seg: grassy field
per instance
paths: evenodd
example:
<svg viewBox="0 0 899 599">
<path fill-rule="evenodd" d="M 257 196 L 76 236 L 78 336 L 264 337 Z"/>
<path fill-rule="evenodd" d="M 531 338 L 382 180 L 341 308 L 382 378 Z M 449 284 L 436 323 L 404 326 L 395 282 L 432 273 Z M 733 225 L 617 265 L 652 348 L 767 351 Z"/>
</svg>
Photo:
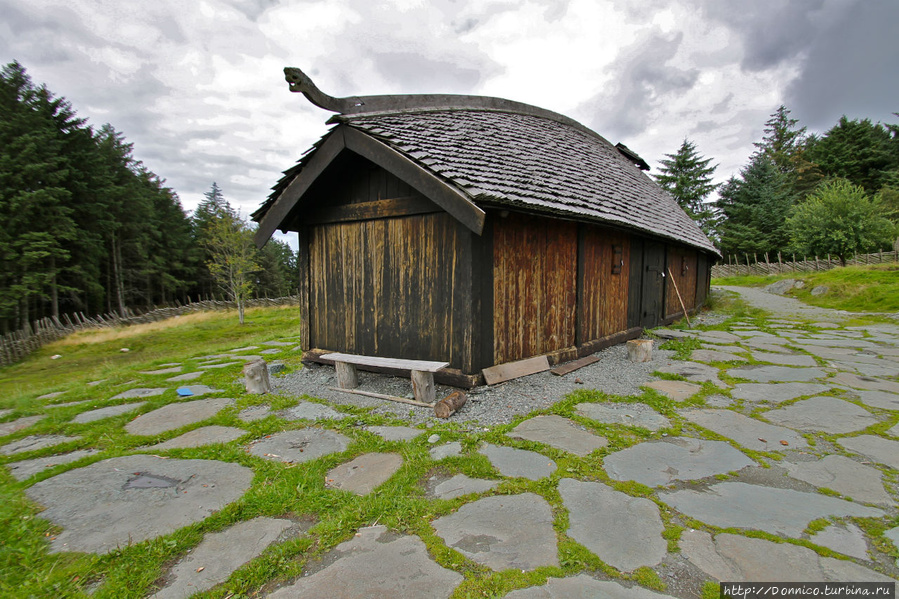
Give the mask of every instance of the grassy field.
<svg viewBox="0 0 899 599">
<path fill-rule="evenodd" d="M 827 271 L 794 273 L 770 276 L 748 276 L 717 278 L 712 280 L 712 285 L 724 285 L 762 287 L 770 284 L 778 280 L 790 278 L 805 282 L 804 288 L 791 290 L 788 294 L 810 305 L 856 312 L 899 312 L 899 264 L 879 264 L 866 266 L 854 266 L 832 269 Z M 828 292 L 814 297 L 810 291 L 819 286 L 827 286 Z"/>
<path fill-rule="evenodd" d="M 680 435 L 687 424 L 675 407 L 703 406 L 705 397 L 722 391 L 707 383 L 701 392 L 681 405 L 650 389 L 631 397 L 610 396 L 592 388 L 574 391 L 543 412 L 561 415 L 608 439 L 610 445 L 584 458 L 541 444 L 508 438 L 507 433 L 526 417 L 490 429 L 456 420 L 434 421 L 412 442 L 389 442 L 364 429 L 369 425 L 409 425 L 403 418 L 376 414 L 369 408 L 334 406 L 344 417 L 315 424 L 344 434 L 351 439 L 348 449 L 298 465 L 266 460 L 245 450 L 250 442 L 279 432 L 307 427 L 309 422 L 289 421 L 275 415 L 249 423 L 236 417 L 241 408 L 267 403 L 274 411 L 296 405 L 301 397 L 247 395 L 240 382 L 241 363 L 208 371 L 196 382 L 222 390 L 217 396 L 235 398 L 236 402 L 209 419 L 150 437 L 130 435 L 124 426 L 136 416 L 180 400 L 166 375 L 145 373 L 169 363 L 181 363 L 184 372 L 199 370 L 203 356 L 297 336 L 298 315 L 295 307 L 251 309 L 246 326 L 239 326 L 235 312 L 198 313 L 148 325 L 83 332 L 45 347 L 20 364 L 0 369 L 0 410 L 13 409 L 0 422 L 32 415 L 45 415 L 37 424 L 2 438 L 3 445 L 29 435 L 55 434 L 81 437 L 63 445 L 11 456 L 0 455 L 0 466 L 20 460 L 45 457 L 79 449 L 94 448 L 99 452 L 71 463 L 53 466 L 20 482 L 0 467 L 0 597 L 50 597 L 137 598 L 149 595 L 171 566 L 199 544 L 205 535 L 260 516 L 288 518 L 308 529 L 306 533 L 271 547 L 237 571 L 225 583 L 197 597 L 231 599 L 258 596 L 302 574 L 312 564 L 364 526 L 380 523 L 399 533 L 417 535 L 427 546 L 432 560 L 465 576 L 453 598 L 502 596 L 511 590 L 544 583 L 547 578 L 599 572 L 611 579 L 630 579 L 646 588 L 665 592 L 665 583 L 651 567 L 622 574 L 601 561 L 566 534 L 570 521 L 556 485 L 565 477 L 599 481 L 633 497 L 652 497 L 652 489 L 636 483 L 612 480 L 601 465 L 604 456 L 647 440 Z M 28 487 L 58 474 L 110 458 L 149 452 L 168 458 L 221 460 L 253 469 L 251 486 L 241 498 L 202 521 L 157 538 L 121 547 L 105 555 L 79 553 L 48 554 L 47 544 L 60 530 L 41 516 L 41 509 L 26 496 Z M 459 475 L 502 480 L 492 495 L 538 494 L 552 506 L 561 564 L 526 572 L 513 569 L 497 572 L 466 558 L 438 537 L 431 522 L 459 510 L 472 496 L 446 500 L 429 497 L 424 486 L 434 475 Z M 325 487 L 328 470 L 369 452 L 392 452 L 403 456 L 402 468 L 374 492 L 364 496 Z M 486 457 L 474 451 L 484 442 L 538 451 L 558 463 L 555 473 L 541 480 L 500 478 Z M 671 427 L 655 432 L 631 426 L 601 424 L 578 415 L 574 407 L 581 402 L 643 402 L 671 420 Z M 146 447 L 208 424 L 241 428 L 246 434 L 231 442 L 186 449 L 154 450 Z M 71 422 L 78 413 L 135 400 L 111 399 L 121 390 L 137 387 L 168 387 L 162 395 L 146 398 L 146 404 L 134 412 L 83 424 Z M 729 316 L 718 328 L 726 330 L 730 321 L 765 326 L 765 315 L 733 298 L 714 294 L 715 310 Z M 660 502 L 664 532 L 670 551 L 675 551 L 684 522 Z M 437 433 L 441 443 L 459 441 L 464 453 L 437 462 L 431 457 L 428 436 Z M 283 361 L 289 369 L 302 367 L 292 344 L 265 358 Z M 665 345 L 683 359 L 696 347 L 695 340 L 677 340 Z M 58 397 L 38 399 L 51 392 L 62 392 Z M 74 401 L 79 405 L 52 407 Z"/>
<path fill-rule="evenodd" d="M 88 448 L 100 451 L 75 462 L 53 466 L 20 482 L 0 466 L 0 597 L 85 597 L 104 598 L 145 597 L 173 563 L 200 542 L 204 535 L 259 516 L 286 517 L 312 528 L 305 534 L 272 547 L 233 575 L 228 582 L 199 597 L 254 597 L 261 588 L 299 576 L 308 564 L 351 537 L 360 527 L 377 523 L 423 539 L 435 561 L 466 576 L 453 597 L 500 596 L 513 589 L 542 583 L 549 577 L 568 576 L 588 569 L 605 571 L 610 577 L 630 577 L 651 588 L 665 589 L 656 573 L 648 569 L 624 575 L 600 562 L 565 534 L 568 524 L 556 486 L 561 477 L 575 475 L 602 481 L 624 492 L 641 496 L 647 491 L 638 485 L 611 480 L 594 456 L 584 458 L 526 441 L 511 441 L 513 447 L 538 450 L 555 460 L 560 468 L 551 477 L 538 481 L 504 480 L 493 494 L 535 493 L 545 498 L 557 513 L 554 525 L 558 535 L 561 565 L 524 573 L 517 570 L 494 572 L 444 545 L 430 523 L 459 509 L 467 499 L 440 500 L 425 496 L 424 482 L 436 474 L 497 478 L 488 458 L 471 450 L 486 442 L 510 446 L 506 433 L 523 419 L 487 430 L 451 420 L 437 422 L 412 442 L 389 442 L 363 429 L 368 425 L 409 425 L 404 419 L 373 414 L 371 408 L 335 406 L 346 417 L 317 424 L 351 437 L 349 449 L 297 466 L 262 459 L 245 451 L 247 443 L 278 432 L 309 426 L 273 416 L 247 424 L 236 417 L 241 408 L 266 403 L 276 410 L 296 405 L 300 397 L 247 395 L 239 380 L 241 365 L 208 371 L 196 382 L 222 390 L 217 396 L 236 398 L 235 405 L 204 421 L 150 437 L 131 436 L 123 427 L 138 415 L 179 400 L 173 383 L 164 383 L 166 376 L 142 373 L 178 362 L 185 372 L 198 369 L 202 356 L 296 335 L 297 308 L 259 308 L 249 312 L 247 325 L 239 326 L 235 313 L 221 312 L 196 314 L 147 325 L 82 332 L 47 346 L 21 363 L 0 370 L 0 410 L 13 409 L 0 422 L 33 415 L 45 415 L 37 424 L 2 438 L 4 445 L 29 435 L 68 435 L 81 437 L 63 445 L 0 458 L 0 465 Z M 120 548 L 103 556 L 81 553 L 49 554 L 46 545 L 60 530 L 40 516 L 40 508 L 28 499 L 24 489 L 53 476 L 109 458 L 148 451 L 143 448 L 208 424 L 243 428 L 247 434 L 230 443 L 155 452 L 171 458 L 222 460 L 251 468 L 255 475 L 251 486 L 241 499 L 202 521 L 155 539 Z M 362 497 L 324 487 L 329 469 L 369 452 L 395 452 L 403 456 L 403 467 L 375 493 Z M 577 416 L 573 406 L 584 401 L 644 401 L 675 420 L 673 402 L 651 391 L 634 398 L 610 398 L 597 391 L 583 390 L 555 404 L 549 412 L 572 418 L 610 440 L 602 455 L 662 434 L 626 427 L 607 427 Z M 134 412 L 83 424 L 72 423 L 72 418 L 87 410 L 135 401 L 110 399 L 121 390 L 136 387 L 171 387 Z M 430 457 L 428 435 L 438 433 L 442 442 L 460 441 L 466 453 L 437 462 Z M 284 361 L 289 369 L 302 367 L 292 345 L 270 358 Z M 668 522 L 665 537 L 675 539 L 680 528 Z M 39 399 L 42 395 L 59 392 L 57 397 Z"/>
</svg>

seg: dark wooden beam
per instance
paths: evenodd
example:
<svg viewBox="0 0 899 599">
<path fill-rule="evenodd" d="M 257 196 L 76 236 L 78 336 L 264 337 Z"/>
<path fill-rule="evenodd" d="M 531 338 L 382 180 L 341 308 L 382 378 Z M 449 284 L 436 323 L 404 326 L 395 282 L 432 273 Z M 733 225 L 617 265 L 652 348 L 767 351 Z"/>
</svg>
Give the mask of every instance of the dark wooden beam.
<svg viewBox="0 0 899 599">
<path fill-rule="evenodd" d="M 300 346 L 302 350 L 310 349 L 314 342 L 311 338 L 311 313 L 310 304 L 311 300 L 310 261 L 310 232 L 308 227 L 301 227 L 298 233 L 298 243 L 297 266 L 299 273 L 298 290 L 300 314 Z"/>
<path fill-rule="evenodd" d="M 480 235 L 484 227 L 485 213 L 470 200 L 463 192 L 432 174 L 413 161 L 381 142 L 355 129 L 339 127 L 343 132 L 346 147 L 388 171 L 410 185 L 454 217 L 470 230 Z"/>
<path fill-rule="evenodd" d="M 275 230 L 281 226 L 302 196 L 337 156 L 346 146 L 343 132 L 346 127 L 337 127 L 331 133 L 285 190 L 281 194 L 265 215 L 259 225 L 254 237 L 254 241 L 259 248 L 263 247 L 271 237 Z"/>
<path fill-rule="evenodd" d="M 440 212 L 442 211 L 437 205 L 423 197 L 415 196 L 409 197 L 384 199 L 337 206 L 327 206 L 314 210 L 302 218 L 302 223 L 307 225 L 357 221 Z"/>
</svg>

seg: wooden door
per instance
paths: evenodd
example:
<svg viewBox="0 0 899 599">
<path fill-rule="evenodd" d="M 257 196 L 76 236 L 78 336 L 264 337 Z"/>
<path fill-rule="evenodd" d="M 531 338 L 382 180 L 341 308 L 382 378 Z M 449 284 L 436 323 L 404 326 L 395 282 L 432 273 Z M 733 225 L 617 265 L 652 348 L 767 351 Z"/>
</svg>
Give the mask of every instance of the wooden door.
<svg viewBox="0 0 899 599">
<path fill-rule="evenodd" d="M 659 325 L 663 319 L 665 292 L 665 270 L 666 260 L 664 244 L 656 242 L 647 241 L 644 245 L 643 265 L 641 297 L 641 325 L 645 328 L 651 328 Z"/>
</svg>

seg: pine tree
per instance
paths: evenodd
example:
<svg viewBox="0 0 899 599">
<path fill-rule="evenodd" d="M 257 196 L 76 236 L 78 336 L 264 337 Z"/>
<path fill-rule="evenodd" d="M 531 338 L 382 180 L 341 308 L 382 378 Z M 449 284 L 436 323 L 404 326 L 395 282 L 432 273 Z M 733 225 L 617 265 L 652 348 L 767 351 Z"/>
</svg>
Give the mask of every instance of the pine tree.
<svg viewBox="0 0 899 599">
<path fill-rule="evenodd" d="M 661 160 L 662 167 L 655 177 L 660 186 L 671 194 L 677 202 L 700 226 L 707 235 L 713 236 L 716 217 L 714 206 L 705 201 L 719 186 L 711 181 L 717 166 L 710 166 L 712 159 L 703 157 L 698 153 L 694 143 L 685 139 L 676 153 L 666 155 L 668 159 Z"/>
<path fill-rule="evenodd" d="M 789 118 L 790 112 L 784 105 L 780 105 L 765 124 L 764 135 L 761 142 L 754 143 L 758 153 L 767 156 L 784 175 L 793 175 L 799 167 L 799 163 L 806 138 L 806 127 L 796 128 L 799 119 Z"/>
<path fill-rule="evenodd" d="M 885 186 L 896 183 L 899 169 L 899 140 L 896 136 L 896 131 L 879 123 L 875 124 L 868 119 L 850 120 L 843 116 L 836 125 L 819 138 L 811 138 L 808 145 L 808 159 L 817 164 L 825 178 L 844 178 L 856 185 L 863 187 L 868 193 L 875 193 Z"/>
<path fill-rule="evenodd" d="M 721 235 L 720 246 L 723 254 L 774 254 L 787 248 L 788 234 L 785 223 L 792 206 L 791 194 L 786 183 L 786 177 L 766 155 L 758 153 L 752 158 L 749 165 L 742 170 L 739 178 L 733 177 L 722 187 L 717 204 L 724 218 L 719 228 Z"/>
</svg>

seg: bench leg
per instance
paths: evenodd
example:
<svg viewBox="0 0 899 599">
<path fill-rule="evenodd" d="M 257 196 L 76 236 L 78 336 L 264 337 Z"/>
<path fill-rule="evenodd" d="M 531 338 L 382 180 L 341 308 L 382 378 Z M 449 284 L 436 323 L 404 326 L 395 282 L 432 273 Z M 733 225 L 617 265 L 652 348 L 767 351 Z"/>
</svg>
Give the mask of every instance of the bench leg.
<svg viewBox="0 0 899 599">
<path fill-rule="evenodd" d="M 352 389 L 358 387 L 358 379 L 356 365 L 335 361 L 336 370 L 339 387 L 345 389 Z"/>
<path fill-rule="evenodd" d="M 431 404 L 436 401 L 436 392 L 433 373 L 421 371 L 411 370 L 411 377 L 414 396 L 416 400 Z"/>
</svg>

